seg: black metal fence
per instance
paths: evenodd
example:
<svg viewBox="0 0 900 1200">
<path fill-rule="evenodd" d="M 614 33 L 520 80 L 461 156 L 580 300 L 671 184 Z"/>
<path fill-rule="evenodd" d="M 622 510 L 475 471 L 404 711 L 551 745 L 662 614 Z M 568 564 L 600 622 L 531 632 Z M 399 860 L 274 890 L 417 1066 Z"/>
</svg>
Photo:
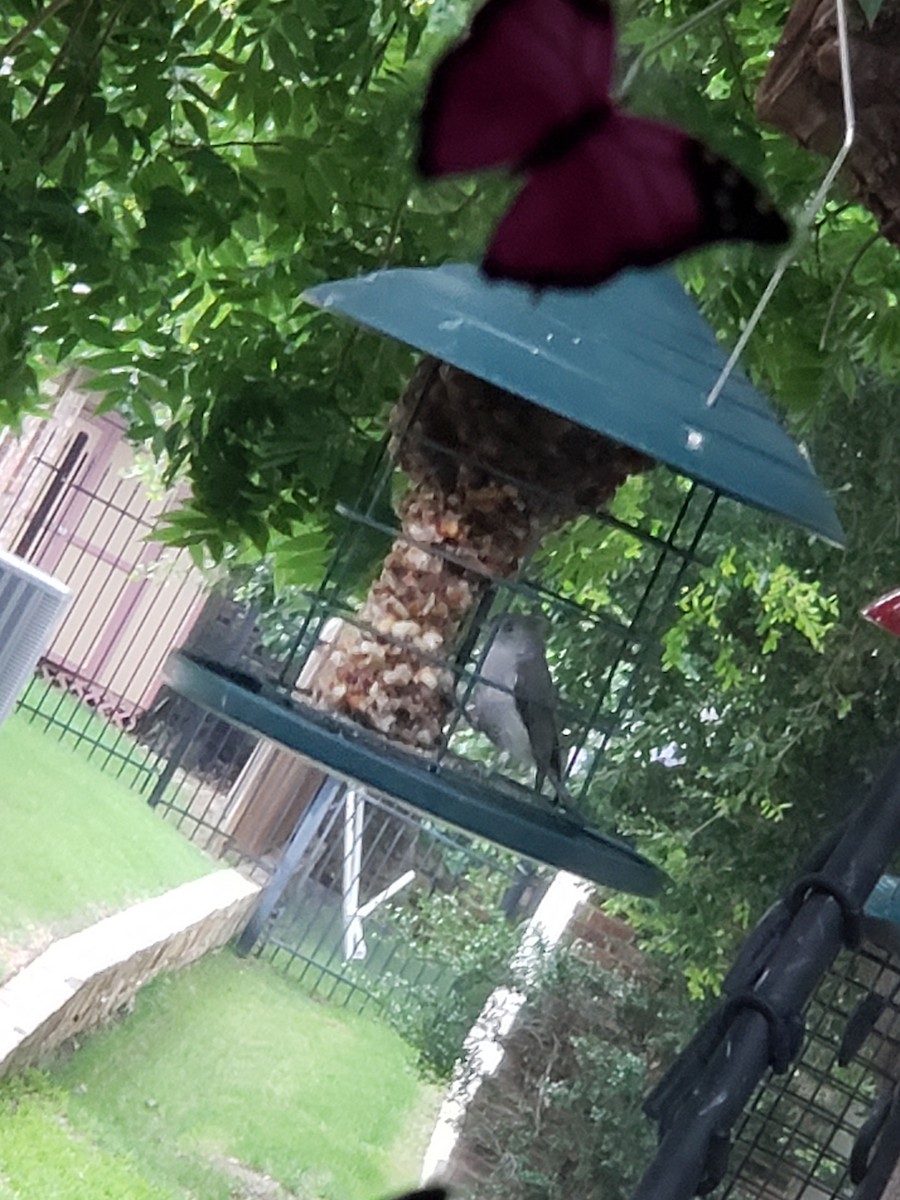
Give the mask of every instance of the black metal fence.
<svg viewBox="0 0 900 1200">
<path fill-rule="evenodd" d="M 0 513 L 0 542 L 41 568 L 56 573 L 78 590 L 79 618 L 61 629 L 19 702 L 17 712 L 127 786 L 200 847 L 265 883 L 271 876 L 306 809 L 310 791 L 304 781 L 310 765 L 222 722 L 163 686 L 148 688 L 174 643 L 171 611 L 186 586 L 183 574 L 158 599 L 144 586 L 146 546 L 165 506 L 141 481 L 121 471 L 126 449 L 112 426 L 87 417 L 81 428 L 23 458 L 16 478 L 8 479 Z M 480 924 L 505 926 L 501 902 L 519 878 L 514 860 L 479 848 L 459 832 L 421 821 L 409 808 L 340 789 L 321 817 L 272 920 L 267 921 L 254 948 L 312 992 L 355 1007 L 388 1006 L 402 990 L 427 985 L 435 995 L 452 987 L 453 969 L 436 940 L 410 933 L 435 895 L 464 912 L 475 905 Z M 253 605 L 211 592 L 182 640 L 198 652 L 251 669 L 269 668 Z M 274 759 L 278 777 L 265 773 Z"/>
<path fill-rule="evenodd" d="M 78 641 L 108 623 L 108 609 L 128 608 L 126 593 L 137 584 L 133 564 L 164 507 L 136 478 L 123 478 L 113 430 L 96 431 L 89 421 L 53 451 L 32 455 L 21 486 L 32 502 L 8 505 L 0 524 L 0 538 L 50 571 L 67 554 L 65 577 L 92 598 L 79 627 L 68 629 L 41 665 L 41 675 L 24 696 L 19 710 L 86 753 L 100 768 L 118 776 L 198 845 L 264 881 L 272 875 L 311 799 L 295 761 L 275 779 L 265 771 L 270 748 L 163 689 L 138 702 L 120 665 L 114 686 L 78 664 L 93 657 Z M 478 844 L 436 821 L 425 823 L 409 809 L 368 796 L 356 848 L 345 849 L 347 799 L 325 814 L 313 847 L 295 863 L 296 876 L 256 946 L 310 986 L 366 1004 L 377 998 L 372 979 L 378 972 L 400 991 L 426 979 L 440 988 L 440 947 L 418 945 L 403 959 L 410 942 L 409 914 L 441 888 L 470 901 L 474 880 L 493 872 L 497 881 L 480 917 L 486 926 L 500 917 L 499 894 L 512 884 L 515 856 L 485 856 Z M 659 640 L 717 503 L 713 493 L 663 472 L 635 482 L 634 513 L 626 506 L 571 536 L 601 541 L 608 561 L 599 593 L 586 575 L 571 592 L 554 576 L 553 555 L 514 585 L 522 595 L 550 605 L 579 647 L 554 663 L 580 788 L 588 790 L 609 736 L 625 719 L 646 659 L 658 652 Z M 366 512 L 341 511 L 342 542 L 320 590 L 298 597 L 281 633 L 270 623 L 268 642 L 280 661 L 267 666 L 252 607 L 214 598 L 190 631 L 186 644 L 211 659 L 282 679 L 290 689 L 329 615 L 347 617 L 360 541 L 373 563 L 398 534 L 392 517 L 379 524 L 373 497 L 389 491 L 392 466 L 384 455 L 369 492 L 357 499 Z M 145 672 L 148 654 L 161 661 L 170 646 L 164 601 L 131 626 L 120 657 L 132 651 L 135 670 Z M 463 723 L 440 753 L 450 767 L 472 753 L 481 770 L 496 758 Z M 407 871 L 416 878 L 362 917 L 349 900 L 356 894 L 363 908 Z M 587 605 L 595 667 L 588 668 L 580 621 Z M 333 865 L 342 854 L 361 862 L 359 881 Z M 361 921 L 369 930 L 364 943 L 347 941 Z"/>
<path fill-rule="evenodd" d="M 150 539 L 162 513 L 176 498 L 157 494 L 133 469 L 133 458 L 118 418 L 78 410 L 87 400 L 77 387 L 65 385 L 62 407 L 69 409 L 69 420 L 40 425 L 19 443 L 5 441 L 0 456 L 0 545 L 71 586 L 75 598 L 18 706 L 19 711 L 145 796 L 152 790 L 164 762 L 155 745 L 132 735 L 141 715 L 153 700 L 166 654 L 178 641 L 202 599 L 201 580 L 189 571 L 187 555 L 171 553 Z"/>
<path fill-rule="evenodd" d="M 452 950 L 465 928 L 484 930 L 497 923 L 497 942 L 483 938 L 483 964 L 490 975 L 491 950 L 498 963 L 506 956 L 511 932 L 502 930 L 507 917 L 518 917 L 535 895 L 536 874 L 520 869 L 510 855 L 500 855 L 457 831 L 423 819 L 405 806 L 341 787 L 321 812 L 306 854 L 262 934 L 255 953 L 279 966 L 317 996 L 358 1009 L 394 1007 L 406 992 L 437 999 L 446 997 L 458 979 L 462 965 Z M 446 939 L 435 916 L 452 914 L 457 924 Z M 528 890 L 519 886 L 525 873 L 532 885 Z"/>
<path fill-rule="evenodd" d="M 276 892 L 272 906 L 257 914 L 250 939 L 241 948 L 273 964 L 314 996 L 361 1011 L 369 1008 L 390 1016 L 401 1026 L 417 1019 L 428 1006 L 455 1005 L 465 1013 L 464 1032 L 487 996 L 486 982 L 501 983 L 516 940 L 518 922 L 532 911 L 545 885 L 544 872 L 441 822 L 425 819 L 406 805 L 351 788 L 324 775 L 317 765 L 261 741 L 237 780 L 203 779 L 178 767 L 178 756 L 170 758 L 149 797 L 163 815 L 205 849 L 236 865 Z M 280 821 L 273 827 L 260 822 L 258 806 L 246 802 L 266 789 L 267 770 L 274 761 L 278 776 L 273 784 Z M 229 727 L 198 710 L 196 726 L 185 729 L 185 747 L 197 736 L 226 737 Z M 463 972 L 478 979 L 474 994 L 453 997 Z M 284 811 L 295 813 L 293 823 L 285 824 Z"/>
<path fill-rule="evenodd" d="M 166 688 L 146 689 L 173 645 L 170 612 L 185 585 L 182 576 L 157 600 L 145 589 L 141 558 L 164 506 L 138 479 L 122 476 L 123 449 L 110 428 L 87 419 L 86 427 L 23 459 L 17 478 L 8 481 L 0 521 L 0 541 L 42 568 L 54 571 L 79 591 L 80 617 L 62 628 L 20 700 L 17 712 L 130 788 L 203 849 L 266 883 L 277 865 L 309 798 L 303 782 L 308 766 L 217 719 Z M 273 921 L 267 922 L 254 948 L 313 992 L 358 1007 L 390 1004 L 392 992 L 419 985 L 446 991 L 454 977 L 439 945 L 410 937 L 410 912 L 428 906 L 431 894 L 452 898 L 463 909 L 476 893 L 488 907 L 506 893 L 514 867 L 454 831 L 424 823 L 404 806 L 342 792 L 325 810 Z M 250 669 L 267 667 L 253 606 L 212 592 L 187 632 L 187 645 L 220 661 L 238 661 Z M 498 903 L 479 914 L 479 921 L 505 923 Z M 266 774 L 266 763 L 274 758 L 279 778 Z"/>
<path fill-rule="evenodd" d="M 17 711 L 52 737 L 81 752 L 101 770 L 120 780 L 140 795 L 149 796 L 165 764 L 153 748 L 141 743 L 120 727 L 95 712 L 91 705 L 73 696 L 55 678 L 47 679 L 46 663 L 42 663 L 17 704 Z"/>
</svg>

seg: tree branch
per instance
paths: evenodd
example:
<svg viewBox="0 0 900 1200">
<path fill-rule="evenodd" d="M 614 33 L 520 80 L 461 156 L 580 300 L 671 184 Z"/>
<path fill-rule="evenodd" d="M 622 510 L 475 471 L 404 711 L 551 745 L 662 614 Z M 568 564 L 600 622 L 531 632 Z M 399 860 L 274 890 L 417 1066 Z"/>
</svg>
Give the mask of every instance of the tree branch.
<svg viewBox="0 0 900 1200">
<path fill-rule="evenodd" d="M 382 63 L 392 40 L 398 30 L 399 19 L 395 18 L 387 32 L 381 41 L 377 43 L 368 68 L 359 81 L 358 89 L 361 93 L 367 89 L 372 78 Z"/>
<path fill-rule="evenodd" d="M 858 264 L 870 248 L 882 235 L 880 231 L 874 231 L 854 255 L 841 278 L 834 292 L 822 330 L 819 342 L 819 351 L 824 350 L 827 339 L 837 306 Z"/>
<path fill-rule="evenodd" d="M 737 0 L 713 0 L 708 6 L 693 15 L 649 46 L 644 47 L 631 62 L 617 91 L 616 98 L 621 101 L 628 93 L 637 75 L 643 67 L 647 59 L 665 47 L 676 41 L 712 16 L 735 3 Z"/>
<path fill-rule="evenodd" d="M 410 197 L 409 189 L 402 197 L 395 210 L 393 219 L 389 230 L 384 254 L 381 264 L 381 270 L 389 266 L 392 254 L 399 240 L 400 227 L 405 210 Z"/>
<path fill-rule="evenodd" d="M 49 4 L 39 12 L 0 49 L 0 59 L 13 56 L 21 45 L 48 20 L 52 17 L 61 9 L 71 2 L 71 0 L 52 0 Z"/>
<path fill-rule="evenodd" d="M 93 0 L 88 0 L 77 15 L 66 36 L 59 48 L 45 76 L 44 80 L 33 101 L 28 113 L 29 118 L 39 110 L 46 100 L 55 74 L 59 66 L 67 56 L 72 37 L 85 21 L 93 4 Z"/>
<path fill-rule="evenodd" d="M 278 148 L 284 145 L 283 141 L 279 140 L 232 139 L 214 143 L 197 141 L 193 142 L 188 142 L 170 138 L 167 143 L 174 149 L 183 150 L 195 150 L 199 148 L 206 148 L 213 149 L 233 147 L 237 146 L 248 147 Z"/>
</svg>

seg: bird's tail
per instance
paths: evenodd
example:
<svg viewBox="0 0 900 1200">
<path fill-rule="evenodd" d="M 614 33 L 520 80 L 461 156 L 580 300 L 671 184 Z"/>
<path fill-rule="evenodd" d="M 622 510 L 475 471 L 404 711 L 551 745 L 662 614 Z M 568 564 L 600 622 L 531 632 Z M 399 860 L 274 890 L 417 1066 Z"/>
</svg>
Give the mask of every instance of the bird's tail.
<svg viewBox="0 0 900 1200">
<path fill-rule="evenodd" d="M 554 774 L 550 777 L 550 781 L 553 787 L 556 801 L 561 807 L 568 808 L 574 807 L 575 802 L 565 783 L 559 776 Z"/>
<path fill-rule="evenodd" d="M 573 798 L 566 785 L 557 770 L 551 767 L 548 771 L 544 772 L 537 770 L 535 781 L 535 790 L 540 794 L 543 790 L 543 786 L 545 779 L 549 780 L 554 792 L 554 802 L 563 808 L 572 809 L 575 805 Z"/>
</svg>

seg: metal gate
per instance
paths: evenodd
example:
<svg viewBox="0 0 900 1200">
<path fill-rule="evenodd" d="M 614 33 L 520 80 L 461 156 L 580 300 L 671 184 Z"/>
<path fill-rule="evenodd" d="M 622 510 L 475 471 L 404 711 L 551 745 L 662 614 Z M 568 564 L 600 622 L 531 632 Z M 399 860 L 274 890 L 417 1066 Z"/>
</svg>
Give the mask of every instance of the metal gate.
<svg viewBox="0 0 900 1200">
<path fill-rule="evenodd" d="M 361 1010 L 371 1005 L 397 1014 L 410 993 L 440 1004 L 465 985 L 466 972 L 481 976 L 469 1003 L 473 1020 L 482 1000 L 474 992 L 489 991 L 493 963 L 502 975 L 514 946 L 518 919 L 532 909 L 543 885 L 537 869 L 449 827 L 421 817 L 402 805 L 334 782 L 321 803 L 297 827 L 303 839 L 302 853 L 292 861 L 290 844 L 283 861 L 288 863 L 283 888 L 275 880 L 276 902 L 249 931 L 243 946 L 277 965 L 316 996 Z"/>
</svg>

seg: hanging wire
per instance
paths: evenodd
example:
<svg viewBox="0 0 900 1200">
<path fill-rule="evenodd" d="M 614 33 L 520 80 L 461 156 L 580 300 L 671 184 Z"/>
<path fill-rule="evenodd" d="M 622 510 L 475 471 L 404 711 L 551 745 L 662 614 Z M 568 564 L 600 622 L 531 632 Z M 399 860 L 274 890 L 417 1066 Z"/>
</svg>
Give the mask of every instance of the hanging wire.
<svg viewBox="0 0 900 1200">
<path fill-rule="evenodd" d="M 835 0 L 837 14 L 842 100 L 845 130 L 842 145 L 818 189 L 807 205 L 798 223 L 798 235 L 809 229 L 854 143 L 856 128 L 856 116 L 853 96 L 846 5 L 845 0 Z M 710 393 L 705 403 L 711 408 L 717 402 L 741 355 L 787 269 L 795 260 L 799 251 L 799 236 L 782 255 L 766 287 Z"/>
</svg>

